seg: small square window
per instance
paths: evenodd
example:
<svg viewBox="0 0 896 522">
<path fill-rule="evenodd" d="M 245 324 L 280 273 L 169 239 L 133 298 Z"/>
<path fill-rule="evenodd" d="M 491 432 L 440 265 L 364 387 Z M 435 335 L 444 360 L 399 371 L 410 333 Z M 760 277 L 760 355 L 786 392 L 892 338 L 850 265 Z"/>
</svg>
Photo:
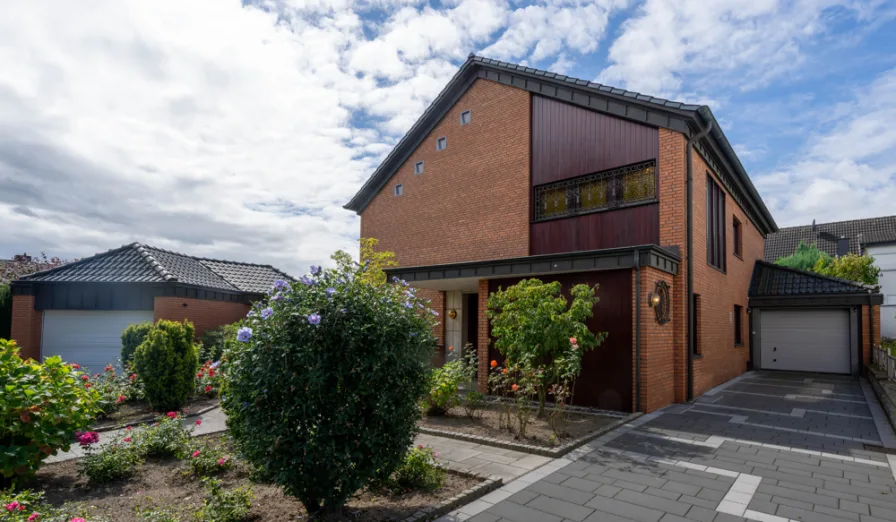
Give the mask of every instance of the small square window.
<svg viewBox="0 0 896 522">
<path fill-rule="evenodd" d="M 402 196 L 403 194 L 403 186 L 402 184 L 398 184 L 394 186 L 394 195 L 397 196 Z"/>
<path fill-rule="evenodd" d="M 742 258 L 743 254 L 742 226 L 741 222 L 735 217 L 733 220 L 733 229 L 734 253 L 737 257 Z"/>
<path fill-rule="evenodd" d="M 447 137 L 441 137 L 437 139 L 437 142 L 436 147 L 438 151 L 444 150 L 447 146 Z"/>
<path fill-rule="evenodd" d="M 472 115 L 470 110 L 466 110 L 468 111 L 463 111 L 460 115 L 460 121 L 461 125 L 465 125 L 470 123 Z"/>
<path fill-rule="evenodd" d="M 423 174 L 424 170 L 424 162 L 420 161 L 415 163 L 414 170 L 415 175 Z"/>
</svg>

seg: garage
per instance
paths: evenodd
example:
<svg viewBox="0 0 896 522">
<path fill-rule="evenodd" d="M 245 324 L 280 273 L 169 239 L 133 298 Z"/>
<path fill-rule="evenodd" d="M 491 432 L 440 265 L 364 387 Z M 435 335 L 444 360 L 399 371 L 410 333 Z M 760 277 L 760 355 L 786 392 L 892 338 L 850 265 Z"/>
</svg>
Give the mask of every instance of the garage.
<svg viewBox="0 0 896 522">
<path fill-rule="evenodd" d="M 45 310 L 41 338 L 41 354 L 43 358 L 55 355 L 61 356 L 63 360 L 81 365 L 82 369 L 91 373 L 102 372 L 107 363 L 116 364 L 120 356 L 122 331 L 131 324 L 153 321 L 153 310 L 103 311 L 65 310 Z"/>
<path fill-rule="evenodd" d="M 761 369 L 803 371 L 848 374 L 851 370 L 850 320 L 849 309 L 822 309 L 814 310 L 786 309 L 763 311 L 761 321 Z"/>
<path fill-rule="evenodd" d="M 750 365 L 755 369 L 861 375 L 863 365 L 870 360 L 871 331 L 880 332 L 879 320 L 868 312 L 871 306 L 879 306 L 884 300 L 877 288 L 809 272 L 758 261 L 754 268 L 749 293 L 749 311 L 751 339 Z"/>
</svg>

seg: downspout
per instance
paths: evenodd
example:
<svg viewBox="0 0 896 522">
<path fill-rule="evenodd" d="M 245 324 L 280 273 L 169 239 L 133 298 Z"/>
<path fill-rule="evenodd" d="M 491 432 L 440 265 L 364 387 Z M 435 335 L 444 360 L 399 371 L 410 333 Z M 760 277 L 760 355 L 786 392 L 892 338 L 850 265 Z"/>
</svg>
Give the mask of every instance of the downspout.
<svg viewBox="0 0 896 522">
<path fill-rule="evenodd" d="M 686 241 L 687 273 L 687 313 L 686 317 L 688 337 L 687 348 L 687 401 L 693 400 L 693 358 L 695 350 L 695 338 L 692 326 L 695 312 L 694 307 L 693 274 L 692 264 L 693 246 L 693 211 L 692 207 L 693 189 L 692 152 L 694 143 L 706 136 L 711 131 L 713 124 L 710 119 L 705 129 L 689 139 L 686 145 L 686 169 L 687 173 L 686 196 L 686 203 L 687 237 Z"/>
<path fill-rule="evenodd" d="M 636 368 L 635 373 L 635 412 L 641 412 L 641 363 L 640 344 L 641 322 L 641 308 L 640 304 L 641 294 L 641 277 L 639 251 L 635 249 L 634 254 L 634 262 L 636 274 L 635 283 L 636 288 L 635 297 L 635 364 Z"/>
</svg>

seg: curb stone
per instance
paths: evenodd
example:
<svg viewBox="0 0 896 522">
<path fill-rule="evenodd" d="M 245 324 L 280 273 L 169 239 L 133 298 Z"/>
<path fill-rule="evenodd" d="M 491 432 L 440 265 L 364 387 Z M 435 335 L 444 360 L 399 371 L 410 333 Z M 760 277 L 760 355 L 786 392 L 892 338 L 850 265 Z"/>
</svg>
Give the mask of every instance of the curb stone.
<svg viewBox="0 0 896 522">
<path fill-rule="evenodd" d="M 467 504 L 499 488 L 503 485 L 503 481 L 500 477 L 491 476 L 487 477 L 474 473 L 452 470 L 448 470 L 449 473 L 472 478 L 484 478 L 483 481 L 470 488 L 460 493 L 433 506 L 427 507 L 405 518 L 402 522 L 420 522 L 434 520 L 452 511 L 457 508 Z"/>
<path fill-rule="evenodd" d="M 508 449 L 526 453 L 555 458 L 560 457 L 602 435 L 634 420 L 644 414 L 637 411 L 599 429 L 557 447 L 552 448 L 512 442 L 495 438 L 441 430 L 425 427 L 419 427 L 419 433 L 461 440 L 499 448 Z"/>
</svg>

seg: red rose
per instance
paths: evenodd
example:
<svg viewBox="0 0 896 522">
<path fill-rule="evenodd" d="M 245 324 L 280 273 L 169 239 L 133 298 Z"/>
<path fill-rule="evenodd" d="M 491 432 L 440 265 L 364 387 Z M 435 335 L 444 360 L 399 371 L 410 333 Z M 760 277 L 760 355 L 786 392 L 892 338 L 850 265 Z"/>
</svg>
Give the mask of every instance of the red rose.
<svg viewBox="0 0 896 522">
<path fill-rule="evenodd" d="M 208 385 L 205 388 L 205 392 L 208 393 L 210 393 L 212 389 L 212 386 Z"/>
</svg>

